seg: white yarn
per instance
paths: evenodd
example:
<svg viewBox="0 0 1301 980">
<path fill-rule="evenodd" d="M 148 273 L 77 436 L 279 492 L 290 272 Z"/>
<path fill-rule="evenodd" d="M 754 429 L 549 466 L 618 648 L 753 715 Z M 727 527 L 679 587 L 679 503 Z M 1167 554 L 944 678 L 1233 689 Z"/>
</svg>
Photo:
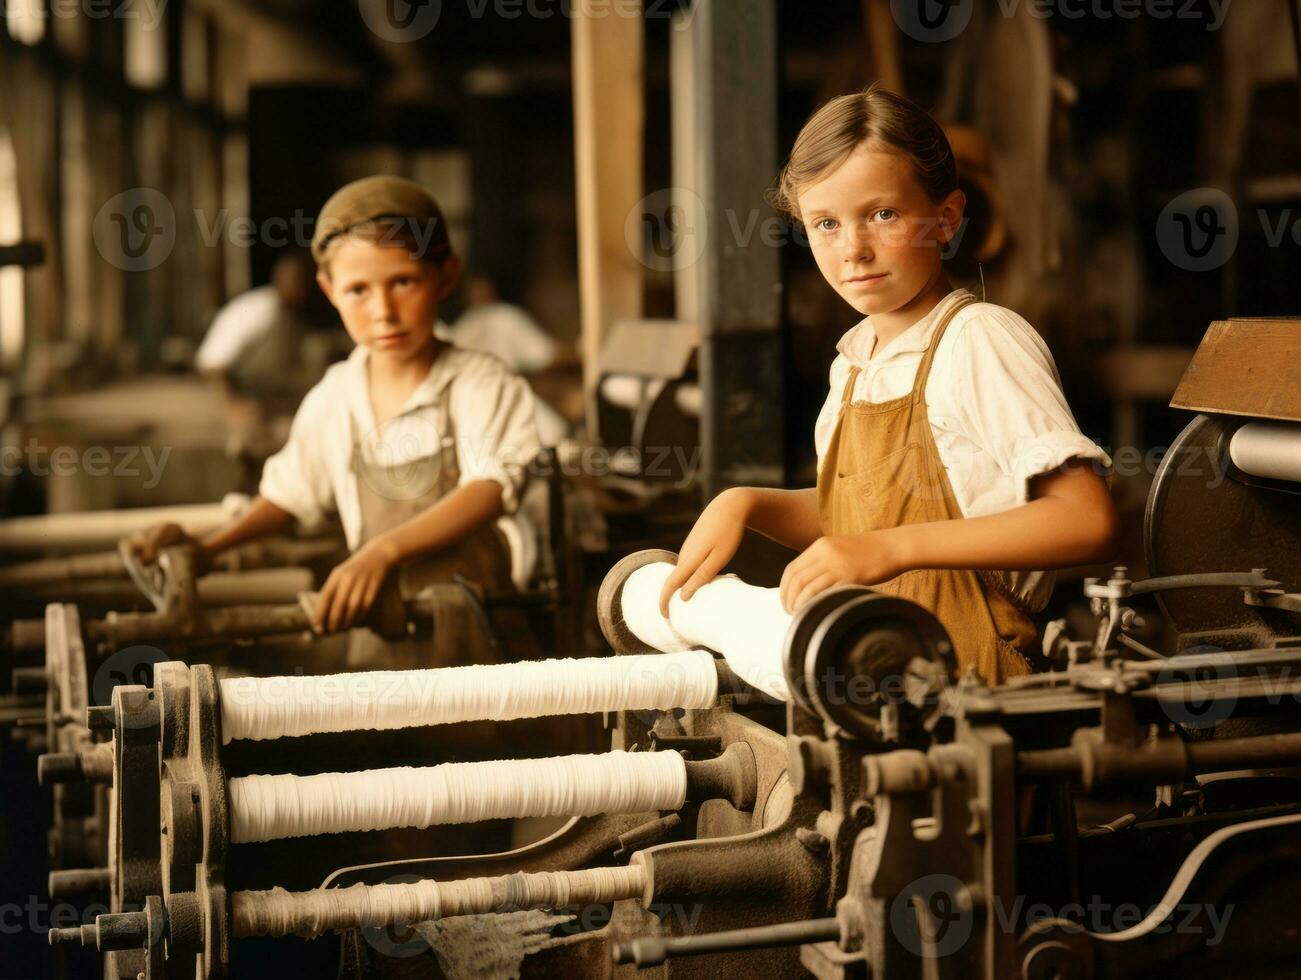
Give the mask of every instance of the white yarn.
<svg viewBox="0 0 1301 980">
<path fill-rule="evenodd" d="M 749 684 L 782 701 L 790 698 L 782 666 L 784 640 L 793 617 L 782 608 L 779 588 L 767 589 L 749 585 L 734 576 L 723 576 L 699 588 L 688 602 L 676 592 L 670 602 L 668 620 L 659 612 L 659 599 L 664 583 L 675 567 L 665 561 L 644 565 L 629 576 L 622 591 L 622 617 L 632 633 L 651 647 L 668 652 L 684 651 L 693 647 L 706 647 L 723 655 L 731 668 Z"/>
<path fill-rule="evenodd" d="M 392 729 L 475 720 L 505 720 L 607 711 L 713 707 L 717 700 L 717 671 L 713 657 L 703 650 L 676 654 L 570 659 L 404 671 L 382 671 L 319 676 L 244 677 L 220 681 L 223 743 L 238 739 L 262 740 L 327 732 Z"/>
<path fill-rule="evenodd" d="M 1262 478 L 1301 483 L 1301 427 L 1294 424 L 1269 422 L 1249 422 L 1238 429 L 1230 439 L 1229 452 L 1233 463 L 1244 472 Z"/>
<path fill-rule="evenodd" d="M 573 816 L 680 809 L 685 801 L 687 786 L 685 761 L 677 752 L 614 752 L 598 755 L 576 755 L 539 759 L 447 764 L 423 768 L 408 767 L 306 776 L 264 775 L 231 778 L 228 783 L 232 843 L 244 843 L 323 834 L 464 823 L 516 817 Z"/>
<path fill-rule="evenodd" d="M 641 897 L 647 880 L 643 867 L 634 866 L 531 873 L 445 882 L 425 881 L 399 884 L 357 885 L 339 889 L 321 889 L 294 893 L 278 887 L 267 891 L 238 891 L 231 894 L 233 937 L 298 935 L 311 939 L 329 930 L 414 923 L 453 916 L 512 910 L 610 902 Z"/>
</svg>

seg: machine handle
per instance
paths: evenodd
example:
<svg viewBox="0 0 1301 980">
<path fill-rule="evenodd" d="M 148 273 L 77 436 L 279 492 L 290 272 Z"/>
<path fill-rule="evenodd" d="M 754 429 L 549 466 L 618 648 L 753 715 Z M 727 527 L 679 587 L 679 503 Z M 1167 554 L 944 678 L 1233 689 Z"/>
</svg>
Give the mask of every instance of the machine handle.
<svg viewBox="0 0 1301 980">
<path fill-rule="evenodd" d="M 118 552 L 128 576 L 156 611 L 163 612 L 166 602 L 164 591 L 163 572 L 159 566 L 146 566 L 124 538 L 118 545 Z"/>
</svg>

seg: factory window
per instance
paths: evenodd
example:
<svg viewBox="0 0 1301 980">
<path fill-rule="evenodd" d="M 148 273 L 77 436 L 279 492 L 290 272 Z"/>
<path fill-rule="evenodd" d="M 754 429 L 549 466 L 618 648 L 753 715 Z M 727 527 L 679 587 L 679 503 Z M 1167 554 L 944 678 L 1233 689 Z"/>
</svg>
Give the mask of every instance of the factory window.
<svg viewBox="0 0 1301 980">
<path fill-rule="evenodd" d="M 460 254 L 470 255 L 470 221 L 472 206 L 472 192 L 470 158 L 468 153 L 455 150 L 422 150 L 414 153 L 410 159 L 410 176 L 431 191 L 440 203 L 452 242 Z"/>
<path fill-rule="evenodd" d="M 143 7 L 135 17 L 124 17 L 123 22 L 126 79 L 131 85 L 143 89 L 160 89 L 167 81 L 167 30 L 163 9 L 160 5 L 150 14 Z"/>
<path fill-rule="evenodd" d="M 44 37 L 46 29 L 46 14 L 44 0 L 9 0 L 5 6 L 7 27 L 11 37 L 26 44 L 35 45 Z"/>
<path fill-rule="evenodd" d="M 93 217 L 98 209 L 95 199 L 94 181 L 96 174 L 84 91 L 80 86 L 64 85 L 60 93 L 61 104 L 59 118 L 61 151 L 59 157 L 62 204 L 59 215 L 63 254 L 63 276 L 65 283 L 75 284 L 64 298 L 64 336 L 69 340 L 86 341 L 97 320 L 97 303 L 93 285 L 95 281 Z M 102 167 L 106 162 L 101 152 L 97 159 Z"/>
<path fill-rule="evenodd" d="M 182 93 L 187 100 L 198 103 L 206 102 L 211 95 L 212 51 L 212 26 L 204 15 L 195 11 L 192 7 L 187 6 L 181 9 L 181 51 L 180 66 Z"/>
<path fill-rule="evenodd" d="M 21 352 L 25 326 L 23 269 L 18 266 L 0 267 L 0 368 L 8 368 L 17 363 Z M 0 243 L 11 244 L 22 238 L 22 228 L 17 187 L 17 164 L 13 145 L 8 133 L 0 129 Z"/>
</svg>

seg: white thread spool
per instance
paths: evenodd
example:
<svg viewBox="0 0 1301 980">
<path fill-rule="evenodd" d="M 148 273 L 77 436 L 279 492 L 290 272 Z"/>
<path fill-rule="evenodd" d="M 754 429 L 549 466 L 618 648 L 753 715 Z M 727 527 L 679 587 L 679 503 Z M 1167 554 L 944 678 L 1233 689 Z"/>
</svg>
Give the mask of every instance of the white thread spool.
<svg viewBox="0 0 1301 980">
<path fill-rule="evenodd" d="M 554 758 L 447 764 L 423 768 L 408 767 L 306 776 L 264 775 L 231 778 L 228 782 L 231 843 L 245 843 L 344 832 L 361 832 L 402 827 L 415 828 L 518 817 L 574 816 L 681 809 L 687 790 L 686 764 L 678 752 L 613 752 L 607 754 L 566 756 Z"/>
<path fill-rule="evenodd" d="M 1243 472 L 1260 478 L 1294 482 L 1301 482 L 1301 426 L 1282 423 L 1251 422 L 1240 427 L 1230 439 L 1229 452 L 1232 462 Z"/>
<path fill-rule="evenodd" d="M 688 602 L 676 592 L 670 601 L 668 620 L 659 612 L 659 596 L 674 566 L 666 562 L 655 562 L 636 569 L 623 585 L 621 613 L 630 631 L 648 646 L 667 652 L 681 652 L 701 645 L 722 654 L 733 671 L 751 685 L 780 700 L 790 699 L 782 664 L 785 637 L 793 617 L 782 608 L 779 588 L 766 589 L 746 584 L 734 576 L 723 576 L 699 588 Z"/>
<path fill-rule="evenodd" d="M 479 665 L 423 670 L 366 672 L 312 677 L 237 678 L 220 681 L 223 743 L 238 739 L 256 740 L 358 730 L 384 730 L 476 720 L 505 720 L 607 711 L 713 707 L 717 700 L 717 668 L 711 655 L 701 650 L 673 654 L 550 660 L 498 665 Z"/>
<path fill-rule="evenodd" d="M 237 891 L 231 895 L 232 931 L 235 938 L 297 934 L 312 939 L 327 931 L 414 923 L 446 917 L 522 909 L 611 902 L 641 897 L 647 879 L 643 866 L 635 865 L 554 872 L 528 873 L 445 882 L 427 881 L 397 884 L 363 885 L 298 892 L 277 888 L 265 891 Z"/>
</svg>

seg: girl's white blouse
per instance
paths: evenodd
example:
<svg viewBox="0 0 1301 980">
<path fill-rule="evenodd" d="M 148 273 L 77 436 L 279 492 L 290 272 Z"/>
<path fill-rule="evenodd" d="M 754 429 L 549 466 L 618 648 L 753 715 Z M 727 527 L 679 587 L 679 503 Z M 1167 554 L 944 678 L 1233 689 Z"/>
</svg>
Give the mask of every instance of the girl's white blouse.
<svg viewBox="0 0 1301 980">
<path fill-rule="evenodd" d="M 1091 460 L 1108 477 L 1112 460 L 1100 446 L 1082 434 L 1064 397 L 1055 363 L 1043 339 L 1019 314 L 994 304 L 977 302 L 960 309 L 943 335 L 926 385 L 925 400 L 931 429 L 959 506 L 966 518 L 1006 511 L 1027 502 L 1030 478 L 1053 470 L 1072 458 Z M 814 430 L 819 469 L 834 429 L 851 367 L 859 367 L 852 400 L 875 403 L 902 397 L 912 389 L 921 360 L 943 315 L 969 291 L 959 288 L 946 296 L 936 307 L 871 357 L 876 335 L 869 316 L 846 333 L 837 346 L 839 352 L 830 369 L 830 388 Z M 1001 572 L 1011 589 L 1034 611 L 1044 607 L 1053 588 L 1053 574 L 1039 571 Z"/>
</svg>

